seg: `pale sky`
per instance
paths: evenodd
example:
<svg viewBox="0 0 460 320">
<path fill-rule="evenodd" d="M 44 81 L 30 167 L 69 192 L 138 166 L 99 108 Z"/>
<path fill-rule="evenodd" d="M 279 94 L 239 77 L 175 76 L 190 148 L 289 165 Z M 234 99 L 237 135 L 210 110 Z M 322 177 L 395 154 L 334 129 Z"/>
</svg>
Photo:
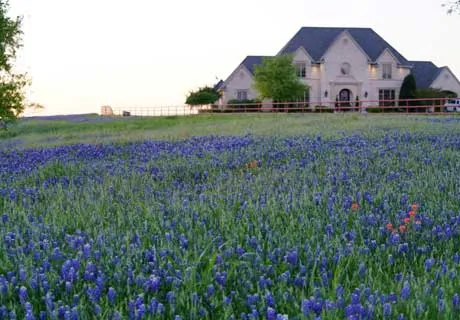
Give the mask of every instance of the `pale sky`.
<svg viewBox="0 0 460 320">
<path fill-rule="evenodd" d="M 183 105 L 187 92 L 200 86 L 216 84 L 216 77 L 225 79 L 247 55 L 275 55 L 302 26 L 351 27 L 371 27 L 409 60 L 430 60 L 439 66 L 447 65 L 460 78 L 460 14 L 448 15 L 441 5 L 444 0 L 283 0 L 234 0 L 230 1 L 196 0 L 10 0 L 12 14 L 24 16 L 24 45 L 18 61 L 18 68 L 28 72 L 33 82 L 29 92 L 29 100 L 43 104 L 46 109 L 39 114 L 68 114 L 94 112 L 99 113 L 101 105 L 107 104 L 117 108 L 173 106 Z"/>
</svg>

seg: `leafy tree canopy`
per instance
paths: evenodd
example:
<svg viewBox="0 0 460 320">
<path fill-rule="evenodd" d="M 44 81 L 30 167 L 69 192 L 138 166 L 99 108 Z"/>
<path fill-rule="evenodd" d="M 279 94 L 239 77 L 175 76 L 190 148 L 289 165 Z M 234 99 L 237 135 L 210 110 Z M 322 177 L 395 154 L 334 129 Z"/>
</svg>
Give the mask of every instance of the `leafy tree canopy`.
<svg viewBox="0 0 460 320">
<path fill-rule="evenodd" d="M 6 129 L 6 124 L 15 120 L 25 110 L 25 96 L 24 87 L 30 83 L 24 74 L 16 74 L 14 71 L 14 63 L 16 59 L 17 52 L 21 46 L 22 34 L 21 26 L 22 20 L 20 17 L 13 18 L 8 15 L 9 5 L 8 1 L 0 0 L 0 121 L 4 129 Z"/>
<path fill-rule="evenodd" d="M 220 93 L 216 90 L 213 88 L 206 86 L 202 88 L 200 88 L 194 92 L 190 92 L 186 99 L 186 104 L 191 106 L 206 105 L 215 103 L 220 97 Z"/>
<path fill-rule="evenodd" d="M 270 98 L 277 102 L 287 102 L 296 100 L 298 97 L 302 96 L 307 89 L 307 86 L 300 81 L 297 76 L 296 68 L 293 64 L 293 59 L 291 55 L 279 55 L 281 56 L 269 57 L 265 57 L 261 65 L 255 66 L 254 77 L 254 87 L 259 93 L 261 99 Z"/>
</svg>

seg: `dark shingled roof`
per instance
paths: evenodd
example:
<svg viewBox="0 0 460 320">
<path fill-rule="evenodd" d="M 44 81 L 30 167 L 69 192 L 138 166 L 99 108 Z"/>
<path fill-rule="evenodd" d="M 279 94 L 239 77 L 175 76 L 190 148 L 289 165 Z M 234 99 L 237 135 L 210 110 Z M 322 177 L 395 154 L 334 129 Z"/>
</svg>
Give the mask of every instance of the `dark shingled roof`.
<svg viewBox="0 0 460 320">
<path fill-rule="evenodd" d="M 315 61 L 319 61 L 336 38 L 344 31 L 348 31 L 358 44 L 369 57 L 374 62 L 386 48 L 398 59 L 401 64 L 405 65 L 409 64 L 406 58 L 390 45 L 371 28 L 317 27 L 302 27 L 285 46 L 280 53 L 294 53 L 301 45 Z"/>
<path fill-rule="evenodd" d="M 432 83 L 440 73 L 443 69 L 438 67 L 431 61 L 410 61 L 409 63 L 413 66 L 411 71 L 415 78 L 417 87 L 424 88 L 429 88 Z"/>
<path fill-rule="evenodd" d="M 254 74 L 254 66 L 262 64 L 263 58 L 268 57 L 266 56 L 247 56 L 243 61 L 241 64 L 245 66 L 249 71 L 252 74 Z"/>
<path fill-rule="evenodd" d="M 221 80 L 216 84 L 214 85 L 213 89 L 216 90 L 220 90 L 225 84 L 223 80 Z"/>
</svg>

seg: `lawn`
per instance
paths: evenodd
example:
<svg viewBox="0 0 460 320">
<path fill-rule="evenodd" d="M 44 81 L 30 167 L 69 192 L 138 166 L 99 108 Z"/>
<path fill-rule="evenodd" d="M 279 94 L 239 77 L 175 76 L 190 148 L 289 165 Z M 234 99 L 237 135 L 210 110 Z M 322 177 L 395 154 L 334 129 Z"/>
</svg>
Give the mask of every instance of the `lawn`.
<svg viewBox="0 0 460 320">
<path fill-rule="evenodd" d="M 183 117 L 111 119 L 89 116 L 49 120 L 25 119 L 0 137 L 0 319 L 318 319 L 455 319 L 460 311 L 460 175 L 460 118 L 413 116 L 255 114 L 251 115 L 206 115 Z M 254 160 L 256 164 L 246 169 L 245 164 Z"/>
<path fill-rule="evenodd" d="M 457 130 L 460 118 L 452 118 L 417 116 L 386 115 L 328 114 L 279 114 L 235 114 L 156 117 L 141 118 L 137 117 L 102 117 L 95 114 L 24 119 L 7 132 L 0 132 L 0 149 L 39 147 L 81 143 L 106 143 L 115 142 L 120 143 L 155 139 L 178 140 L 195 136 L 216 135 L 241 135 L 250 134 L 260 136 L 272 136 L 313 135 L 320 134 L 327 137 L 358 131 L 367 135 L 379 131 L 398 129 L 412 131 L 422 131 Z"/>
</svg>

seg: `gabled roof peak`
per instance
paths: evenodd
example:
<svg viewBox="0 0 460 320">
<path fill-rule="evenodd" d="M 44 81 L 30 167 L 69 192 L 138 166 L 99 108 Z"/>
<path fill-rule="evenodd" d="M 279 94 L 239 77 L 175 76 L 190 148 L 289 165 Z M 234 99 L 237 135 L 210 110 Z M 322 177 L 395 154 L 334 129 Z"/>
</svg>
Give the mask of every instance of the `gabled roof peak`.
<svg viewBox="0 0 460 320">
<path fill-rule="evenodd" d="M 294 52 L 298 47 L 302 46 L 315 61 L 319 61 L 330 46 L 339 35 L 346 31 L 349 33 L 371 60 L 375 61 L 385 49 L 388 49 L 400 63 L 405 65 L 409 63 L 403 56 L 371 28 L 359 27 L 302 27 L 294 36 L 283 48 L 280 52 L 280 54 Z"/>
<path fill-rule="evenodd" d="M 252 56 L 247 56 L 242 62 L 241 64 L 245 66 L 248 71 L 252 74 L 254 74 L 254 66 L 257 65 L 262 64 L 264 58 L 267 57 L 271 57 L 269 56 L 254 56 L 250 55 Z"/>
</svg>

